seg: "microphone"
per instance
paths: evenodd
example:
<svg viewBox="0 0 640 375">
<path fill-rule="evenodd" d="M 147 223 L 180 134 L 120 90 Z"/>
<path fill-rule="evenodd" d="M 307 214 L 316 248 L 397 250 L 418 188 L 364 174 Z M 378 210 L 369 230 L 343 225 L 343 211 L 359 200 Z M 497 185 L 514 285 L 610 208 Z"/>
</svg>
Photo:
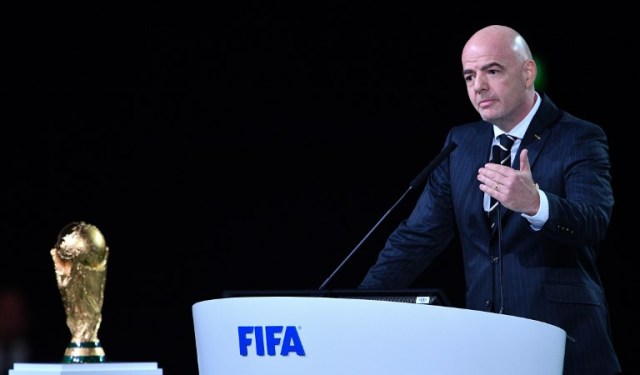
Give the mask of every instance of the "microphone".
<svg viewBox="0 0 640 375">
<path fill-rule="evenodd" d="M 426 180 L 426 179 L 439 164 L 457 147 L 457 143 L 451 142 L 443 148 L 437 156 L 412 180 L 407 189 L 402 195 L 384 215 L 379 220 L 339 265 L 328 277 L 319 288 L 319 290 L 324 290 L 329 283 L 339 271 L 357 251 L 360 247 L 403 199 L 410 191 L 418 186 Z"/>
</svg>

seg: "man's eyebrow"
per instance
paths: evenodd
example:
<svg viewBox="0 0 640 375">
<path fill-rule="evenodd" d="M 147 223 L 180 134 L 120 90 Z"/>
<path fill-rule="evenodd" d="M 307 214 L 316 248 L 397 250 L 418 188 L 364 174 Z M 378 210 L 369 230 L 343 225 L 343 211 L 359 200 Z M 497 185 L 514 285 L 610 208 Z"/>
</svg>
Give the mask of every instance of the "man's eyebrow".
<svg viewBox="0 0 640 375">
<path fill-rule="evenodd" d="M 499 62 L 490 62 L 490 63 L 483 65 L 480 69 L 480 71 L 484 71 L 489 70 L 496 67 L 503 68 L 505 67 L 503 65 L 498 63 Z M 473 72 L 475 70 L 471 69 L 464 69 L 463 71 L 463 75 L 469 74 Z"/>
<path fill-rule="evenodd" d="M 489 70 L 496 67 L 503 68 L 505 67 L 503 65 L 498 63 L 499 62 L 491 62 L 487 64 L 482 66 L 481 69 L 483 71 Z"/>
</svg>

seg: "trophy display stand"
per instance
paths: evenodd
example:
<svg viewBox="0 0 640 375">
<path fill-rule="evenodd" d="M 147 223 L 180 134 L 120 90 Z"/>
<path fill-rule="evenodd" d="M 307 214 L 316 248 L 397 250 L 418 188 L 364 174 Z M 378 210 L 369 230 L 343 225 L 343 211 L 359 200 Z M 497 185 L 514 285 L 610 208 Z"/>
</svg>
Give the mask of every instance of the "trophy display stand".
<svg viewBox="0 0 640 375">
<path fill-rule="evenodd" d="M 111 363 L 107 362 L 105 363 L 61 364 L 52 364 L 15 363 L 13 369 L 9 371 L 8 375 L 93 375 L 97 374 L 104 375 L 163 375 L 162 369 L 158 368 L 156 362 L 117 362 Z"/>
</svg>

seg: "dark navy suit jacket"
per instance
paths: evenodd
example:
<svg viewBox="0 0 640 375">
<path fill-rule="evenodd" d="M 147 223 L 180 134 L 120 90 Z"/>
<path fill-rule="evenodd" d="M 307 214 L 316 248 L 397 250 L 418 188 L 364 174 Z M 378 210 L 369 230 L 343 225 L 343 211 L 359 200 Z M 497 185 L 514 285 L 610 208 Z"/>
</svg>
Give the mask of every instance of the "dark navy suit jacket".
<svg viewBox="0 0 640 375">
<path fill-rule="evenodd" d="M 540 93 L 542 101 L 520 145 L 513 167 L 518 169 L 520 149 L 528 148 L 532 177 L 549 199 L 549 219 L 540 231 L 532 230 L 528 221 L 519 214 L 502 207 L 501 235 L 491 235 L 483 205 L 483 192 L 478 188 L 477 170 L 489 160 L 493 133 L 492 125 L 481 120 L 452 128 L 444 145 L 454 142 L 458 146 L 432 173 L 411 214 L 389 237 L 375 264 L 369 270 L 359 288 L 408 288 L 440 252 L 446 248 L 455 235 L 459 235 L 463 255 L 466 284 L 466 307 L 474 310 L 495 311 L 548 323 L 564 329 L 568 336 L 565 353 L 565 374 L 586 375 L 613 374 L 621 372 L 610 335 L 608 309 L 602 283 L 596 267 L 598 244 L 605 236 L 611 217 L 614 200 L 611 186 L 610 165 L 606 135 L 600 127 L 558 109 L 546 94 Z"/>
</svg>

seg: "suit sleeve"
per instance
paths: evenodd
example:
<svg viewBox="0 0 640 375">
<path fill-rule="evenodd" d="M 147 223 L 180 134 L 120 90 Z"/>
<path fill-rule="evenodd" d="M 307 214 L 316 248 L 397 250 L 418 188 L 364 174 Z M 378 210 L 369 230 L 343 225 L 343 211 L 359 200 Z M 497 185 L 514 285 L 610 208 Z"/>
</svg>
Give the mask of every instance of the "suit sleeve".
<svg viewBox="0 0 640 375">
<path fill-rule="evenodd" d="M 562 177 L 556 180 L 562 181 L 560 185 L 550 184 L 555 187 L 545 192 L 549 201 L 549 219 L 543 227 L 543 235 L 548 236 L 555 240 L 572 245 L 591 245 L 596 244 L 604 238 L 610 221 L 614 200 L 611 184 L 610 164 L 607 139 L 603 129 L 591 123 L 581 123 L 586 126 L 573 127 L 573 133 L 562 134 L 563 139 L 568 140 L 562 148 L 564 154 L 555 160 L 563 160 L 561 169 Z"/>
</svg>

